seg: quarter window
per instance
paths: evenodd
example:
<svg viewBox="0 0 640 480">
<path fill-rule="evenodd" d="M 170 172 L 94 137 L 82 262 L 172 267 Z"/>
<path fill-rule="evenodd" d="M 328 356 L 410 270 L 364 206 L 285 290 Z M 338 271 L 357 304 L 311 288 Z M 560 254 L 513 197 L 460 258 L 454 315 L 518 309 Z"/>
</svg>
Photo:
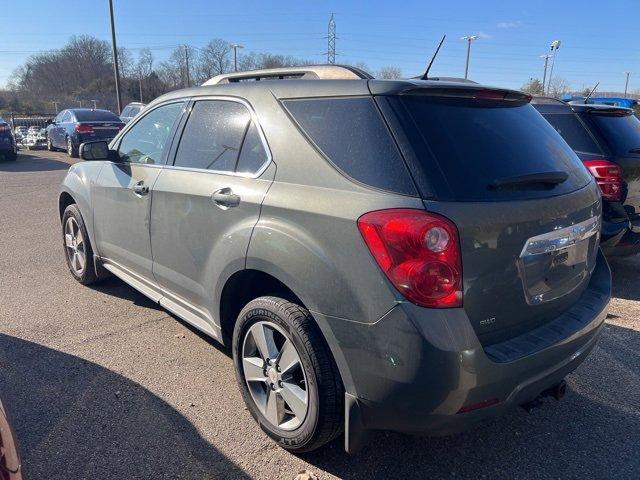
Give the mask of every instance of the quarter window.
<svg viewBox="0 0 640 480">
<path fill-rule="evenodd" d="M 241 147 L 251 119 L 249 111 L 242 104 L 233 101 L 213 100 L 203 100 L 195 103 L 184 130 L 176 154 L 174 165 L 182 167 L 204 169 L 227 172 L 235 171 Z"/>
<path fill-rule="evenodd" d="M 164 149 L 174 124 L 180 115 L 184 102 L 179 102 L 162 106 L 152 110 L 138 121 L 123 137 L 118 150 L 120 159 L 125 162 L 147 164 L 156 164 L 161 162 Z"/>
<path fill-rule="evenodd" d="M 238 173 L 251 174 L 257 173 L 265 163 L 268 157 L 263 144 L 255 122 L 252 121 L 243 142 L 236 170 Z"/>
</svg>

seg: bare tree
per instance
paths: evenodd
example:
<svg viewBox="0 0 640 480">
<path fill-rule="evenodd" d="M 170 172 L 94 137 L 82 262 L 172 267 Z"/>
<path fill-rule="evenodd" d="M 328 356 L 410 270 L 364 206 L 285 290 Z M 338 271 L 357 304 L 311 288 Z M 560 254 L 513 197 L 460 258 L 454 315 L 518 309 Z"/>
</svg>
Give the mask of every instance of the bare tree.
<svg viewBox="0 0 640 480">
<path fill-rule="evenodd" d="M 150 76 L 153 71 L 154 61 L 154 57 L 150 48 L 144 48 L 139 51 L 138 57 L 137 68 L 138 73 L 144 78 Z"/>
<path fill-rule="evenodd" d="M 201 83 L 216 75 L 228 72 L 232 70 L 231 49 L 228 42 L 221 39 L 214 39 L 208 43 L 205 47 L 201 49 L 195 71 L 198 83 Z"/>
<path fill-rule="evenodd" d="M 568 81 L 562 78 L 558 77 L 554 77 L 550 82 L 549 87 L 549 94 L 554 97 L 558 98 L 570 91 L 570 85 Z"/>
<path fill-rule="evenodd" d="M 388 66 L 381 68 L 377 75 L 378 78 L 387 79 L 398 79 L 402 77 L 402 73 L 400 68 L 392 66 Z"/>
</svg>

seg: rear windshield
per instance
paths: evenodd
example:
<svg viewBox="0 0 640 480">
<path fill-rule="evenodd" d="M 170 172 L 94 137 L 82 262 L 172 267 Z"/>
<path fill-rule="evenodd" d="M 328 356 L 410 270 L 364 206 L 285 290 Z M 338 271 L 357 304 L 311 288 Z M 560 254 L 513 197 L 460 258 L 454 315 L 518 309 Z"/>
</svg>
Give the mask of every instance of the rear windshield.
<svg viewBox="0 0 640 480">
<path fill-rule="evenodd" d="M 546 113 L 542 115 L 556 130 L 571 147 L 573 150 L 584 153 L 589 153 L 602 154 L 600 149 L 585 127 L 575 114 L 571 113 Z"/>
<path fill-rule="evenodd" d="M 78 122 L 103 121 L 109 121 L 120 122 L 120 118 L 113 113 L 108 111 L 92 110 L 85 111 L 75 111 L 74 114 Z"/>
<path fill-rule="evenodd" d="M 415 148 L 417 158 L 426 174 L 430 178 L 437 196 L 464 201 L 478 201 L 541 198 L 571 192 L 583 187 L 590 182 L 588 173 L 574 152 L 550 124 L 529 104 L 517 104 L 513 106 L 505 102 L 475 102 L 451 100 L 428 96 L 406 95 L 397 98 L 395 107 L 401 114 L 401 121 L 413 123 L 404 129 Z M 495 187 L 501 181 L 529 175 L 552 172 L 565 172 L 569 175 L 565 181 L 556 185 L 533 183 Z M 449 191 L 442 190 L 444 183 Z"/>
<path fill-rule="evenodd" d="M 615 153 L 622 155 L 629 153 L 640 153 L 640 122 L 634 115 L 616 116 L 597 114 L 591 114 L 590 117 L 597 128 Z"/>
</svg>

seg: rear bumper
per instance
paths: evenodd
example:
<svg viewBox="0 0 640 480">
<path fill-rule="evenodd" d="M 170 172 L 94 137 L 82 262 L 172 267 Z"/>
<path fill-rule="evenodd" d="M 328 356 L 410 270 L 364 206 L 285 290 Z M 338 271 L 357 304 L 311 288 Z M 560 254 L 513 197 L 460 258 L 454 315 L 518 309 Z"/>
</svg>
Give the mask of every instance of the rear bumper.
<svg viewBox="0 0 640 480">
<path fill-rule="evenodd" d="M 346 438 L 348 451 L 363 431 L 377 429 L 436 435 L 448 434 L 463 430 L 485 419 L 499 415 L 509 408 L 531 401 L 543 391 L 558 383 L 584 360 L 595 344 L 604 321 L 610 297 L 611 281 L 609 268 L 602 253 L 598 253 L 597 265 L 588 287 L 574 306 L 548 325 L 553 326 L 546 332 L 531 331 L 498 346 L 504 351 L 500 357 L 494 347 L 481 345 L 463 309 L 428 310 L 406 303 L 397 305 L 375 324 L 367 325 L 319 315 L 318 323 L 328 339 L 341 372 L 347 393 L 346 404 Z M 490 406 L 465 413 L 458 413 L 461 408 L 483 402 L 497 402 Z M 533 334 L 537 341 L 526 337 Z"/>
</svg>

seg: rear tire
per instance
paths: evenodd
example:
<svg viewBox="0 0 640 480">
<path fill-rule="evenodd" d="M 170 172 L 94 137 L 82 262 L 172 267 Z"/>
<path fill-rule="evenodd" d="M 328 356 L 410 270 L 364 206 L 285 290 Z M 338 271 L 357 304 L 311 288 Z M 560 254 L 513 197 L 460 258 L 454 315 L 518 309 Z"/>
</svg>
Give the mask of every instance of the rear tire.
<svg viewBox="0 0 640 480">
<path fill-rule="evenodd" d="M 237 380 L 244 400 L 251 414 L 265 433 L 286 450 L 299 453 L 317 449 L 338 436 L 343 431 L 344 399 L 344 390 L 337 367 L 324 338 L 308 311 L 295 303 L 276 297 L 260 297 L 248 303 L 240 313 L 234 329 L 232 348 Z M 272 351 L 267 362 L 255 338 L 260 336 L 261 331 Z M 275 412 L 269 409 L 269 398 L 274 398 Z"/>
<path fill-rule="evenodd" d="M 67 137 L 67 153 L 69 157 L 73 158 L 77 158 L 78 156 L 78 147 L 74 145 L 70 137 Z"/>
<path fill-rule="evenodd" d="M 17 153 L 16 151 L 12 151 L 5 154 L 5 159 L 8 161 L 16 161 L 17 159 Z"/>
<path fill-rule="evenodd" d="M 65 256 L 69 270 L 74 278 L 80 283 L 84 285 L 88 285 L 94 283 L 98 277 L 96 273 L 92 249 L 87 231 L 81 214 L 76 204 L 71 204 L 65 210 L 62 217 L 62 233 L 63 247 L 65 251 Z"/>
</svg>

